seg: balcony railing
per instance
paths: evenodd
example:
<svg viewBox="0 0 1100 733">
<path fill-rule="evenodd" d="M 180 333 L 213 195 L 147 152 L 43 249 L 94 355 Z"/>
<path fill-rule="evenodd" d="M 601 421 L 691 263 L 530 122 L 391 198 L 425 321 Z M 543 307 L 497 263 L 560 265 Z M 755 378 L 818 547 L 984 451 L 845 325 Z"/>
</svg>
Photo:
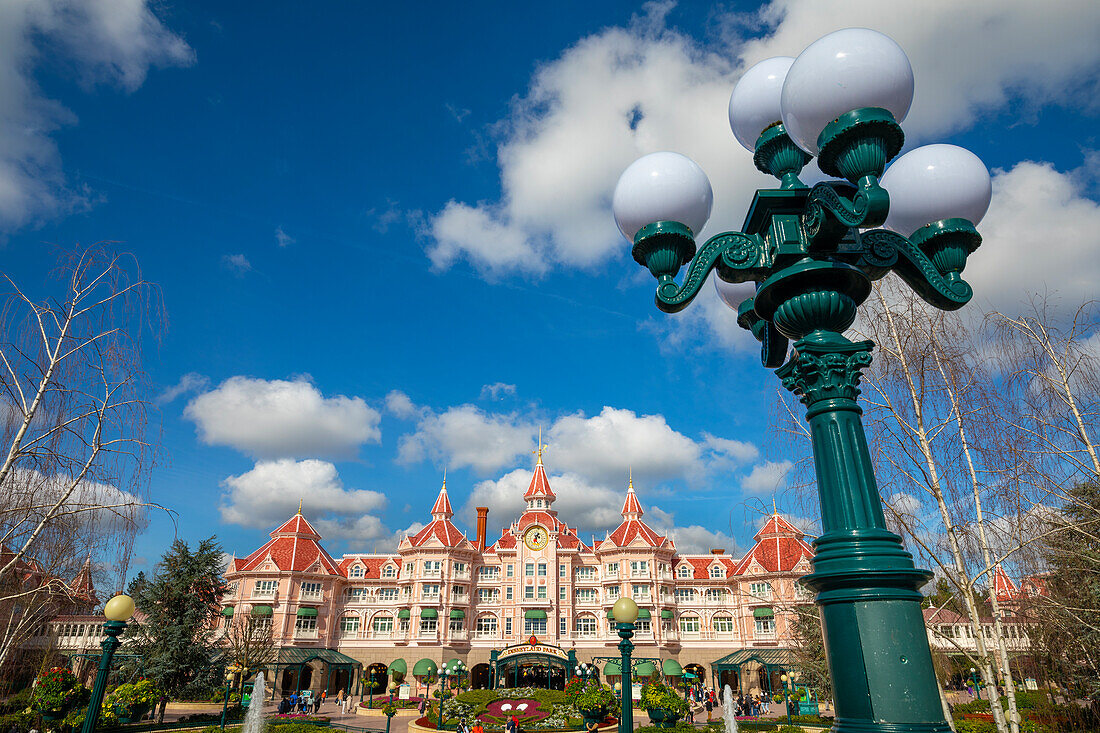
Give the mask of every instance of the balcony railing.
<svg viewBox="0 0 1100 733">
<path fill-rule="evenodd" d="M 495 630 L 491 631 L 473 631 L 473 638 L 478 639 L 496 639 L 500 638 L 500 634 L 499 630 Z"/>
<path fill-rule="evenodd" d="M 315 592 L 302 592 L 300 596 L 300 601 L 321 601 L 323 597 L 323 593 L 319 591 Z"/>
<path fill-rule="evenodd" d="M 318 639 L 318 629 L 295 629 L 294 634 L 294 638 L 299 639 Z"/>
<path fill-rule="evenodd" d="M 269 590 L 253 589 L 251 596 L 252 599 L 263 599 L 267 600 L 274 599 L 276 594 L 276 590 Z"/>
</svg>

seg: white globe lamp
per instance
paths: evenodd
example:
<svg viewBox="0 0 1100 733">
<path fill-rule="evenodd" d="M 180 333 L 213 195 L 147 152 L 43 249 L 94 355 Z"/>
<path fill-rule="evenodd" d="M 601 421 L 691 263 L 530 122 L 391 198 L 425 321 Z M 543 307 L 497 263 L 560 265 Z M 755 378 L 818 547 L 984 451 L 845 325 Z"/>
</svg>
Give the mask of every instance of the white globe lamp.
<svg viewBox="0 0 1100 733">
<path fill-rule="evenodd" d="M 735 86 L 730 98 L 728 112 L 731 129 L 739 143 L 751 152 L 755 151 L 756 142 L 763 131 L 770 126 L 781 121 L 781 95 L 787 74 L 795 58 L 782 56 L 763 60 L 746 71 Z"/>
<path fill-rule="evenodd" d="M 752 296 L 754 291 L 753 285 L 746 283 L 729 283 L 723 280 L 715 273 L 712 277 L 715 289 L 721 301 L 728 307 L 737 313 L 741 303 L 746 299 Z"/>
<path fill-rule="evenodd" d="M 792 63 L 784 81 L 781 96 L 781 117 L 788 134 L 797 145 L 812 156 L 819 153 L 819 137 L 826 125 L 847 113 L 862 108 L 881 108 L 890 112 L 898 124 L 907 116 L 912 101 L 914 86 L 913 72 L 907 57 L 899 45 L 885 34 L 865 28 L 848 28 L 828 34 L 807 47 Z"/>
<path fill-rule="evenodd" d="M 633 242 L 636 234 L 645 226 L 660 221 L 674 221 L 686 226 L 696 237 L 709 219 L 713 201 L 713 194 L 710 182 L 703 170 L 690 158 L 674 152 L 657 152 L 639 158 L 622 173 L 614 191 L 612 206 L 616 222 L 624 237 Z"/>
<path fill-rule="evenodd" d="M 980 159 L 968 150 L 951 144 L 933 144 L 917 148 L 897 158 L 883 175 L 880 183 L 890 194 L 890 211 L 884 226 L 907 237 L 923 226 L 941 220 L 960 217 L 975 226 L 982 220 L 991 202 L 992 188 L 989 171 Z"/>
</svg>

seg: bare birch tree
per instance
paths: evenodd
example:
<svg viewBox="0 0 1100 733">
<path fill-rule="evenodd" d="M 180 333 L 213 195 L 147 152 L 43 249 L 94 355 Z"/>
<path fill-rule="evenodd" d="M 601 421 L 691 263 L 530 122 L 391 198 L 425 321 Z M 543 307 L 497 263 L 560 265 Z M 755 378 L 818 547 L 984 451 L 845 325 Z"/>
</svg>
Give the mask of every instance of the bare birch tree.
<svg viewBox="0 0 1100 733">
<path fill-rule="evenodd" d="M 48 597 L 59 603 L 73 595 L 69 584 L 86 558 L 112 565 L 124 577 L 133 538 L 145 520 L 144 490 L 154 451 L 147 435 L 146 385 L 141 366 L 141 339 L 148 329 L 158 330 L 160 311 L 155 289 L 142 280 L 134 259 L 98 246 L 62 255 L 49 296 L 37 297 L 3 273 L 0 280 L 9 291 L 2 314 L 3 335 L 0 344 L 0 422 L 4 431 L 0 451 L 0 605 L 28 609 Z M 27 617 L 20 612 L 9 615 L 6 633 L 0 630 L 0 669 L 25 637 Z"/>
</svg>

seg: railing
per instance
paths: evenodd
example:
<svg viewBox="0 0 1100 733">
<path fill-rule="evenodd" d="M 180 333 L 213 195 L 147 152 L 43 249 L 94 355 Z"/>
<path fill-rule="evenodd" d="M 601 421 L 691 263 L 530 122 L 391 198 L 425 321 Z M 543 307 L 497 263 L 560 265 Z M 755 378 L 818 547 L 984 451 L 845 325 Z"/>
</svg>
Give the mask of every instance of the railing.
<svg viewBox="0 0 1100 733">
<path fill-rule="evenodd" d="M 276 595 L 276 591 L 274 590 L 269 591 L 261 590 L 254 589 L 251 594 L 250 598 L 255 599 L 262 599 L 267 600 L 274 599 Z"/>
<path fill-rule="evenodd" d="M 477 631 L 473 632 L 473 638 L 478 639 L 496 639 L 500 638 L 500 632 L 495 630 L 496 631 Z"/>
<path fill-rule="evenodd" d="M 295 629 L 293 635 L 295 639 L 318 639 L 318 629 Z"/>
<path fill-rule="evenodd" d="M 301 601 L 321 601 L 323 598 L 323 592 L 304 592 L 300 594 L 299 599 Z"/>
</svg>

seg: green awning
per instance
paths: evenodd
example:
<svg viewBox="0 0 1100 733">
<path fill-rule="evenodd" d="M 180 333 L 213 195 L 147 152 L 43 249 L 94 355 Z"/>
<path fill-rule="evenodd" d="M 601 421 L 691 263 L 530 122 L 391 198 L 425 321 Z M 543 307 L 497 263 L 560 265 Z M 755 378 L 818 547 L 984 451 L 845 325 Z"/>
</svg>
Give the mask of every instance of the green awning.
<svg viewBox="0 0 1100 733">
<path fill-rule="evenodd" d="M 234 614 L 234 606 L 227 606 L 223 608 L 222 615 L 226 617 L 230 617 L 231 618 Z"/>
<path fill-rule="evenodd" d="M 433 660 L 425 658 L 420 660 L 414 665 L 413 672 L 413 676 L 425 676 L 434 675 L 437 670 L 437 665 Z"/>
<path fill-rule="evenodd" d="M 297 617 L 302 618 L 317 618 L 318 613 L 316 608 L 303 607 L 298 609 L 297 613 Z"/>
<path fill-rule="evenodd" d="M 650 610 L 642 608 L 638 610 L 637 619 L 641 620 L 642 619 L 650 619 L 651 617 Z"/>
<path fill-rule="evenodd" d="M 465 619 L 465 614 L 464 610 L 458 609 L 452 609 L 449 614 L 449 619 Z"/>
<path fill-rule="evenodd" d="M 621 675 L 621 670 L 620 663 L 615 661 L 608 661 L 605 665 L 603 672 L 604 676 L 610 676 Z"/>
<path fill-rule="evenodd" d="M 446 665 L 448 670 L 452 670 L 456 668 L 462 664 L 460 659 L 456 658 L 453 658 L 446 663 Z"/>
<path fill-rule="evenodd" d="M 387 673 L 391 675 L 395 674 L 401 674 L 403 675 L 407 673 L 407 663 L 403 658 L 399 658 L 392 661 L 387 669 Z"/>
<path fill-rule="evenodd" d="M 634 671 L 636 676 L 643 677 L 648 677 L 655 674 L 656 670 L 654 663 L 650 662 L 642 662 L 635 667 Z"/>
<path fill-rule="evenodd" d="M 540 609 L 532 609 L 525 612 L 525 619 L 543 620 L 547 620 L 547 615 L 545 611 Z"/>
<path fill-rule="evenodd" d="M 774 613 L 772 609 L 767 607 L 760 608 L 754 609 L 753 614 L 754 618 L 769 618 L 774 616 Z"/>
<path fill-rule="evenodd" d="M 668 609 L 663 609 L 661 612 L 661 619 L 671 619 L 675 616 L 672 611 Z"/>
<path fill-rule="evenodd" d="M 607 618 L 610 620 L 614 620 L 613 612 L 611 608 L 607 612 Z"/>
<path fill-rule="evenodd" d="M 409 609 L 399 609 L 397 616 L 400 619 L 408 619 L 411 617 L 411 613 Z"/>
<path fill-rule="evenodd" d="M 251 608 L 251 615 L 259 617 L 269 617 L 273 614 L 271 606 L 267 605 L 258 605 Z"/>
<path fill-rule="evenodd" d="M 683 676 L 684 673 L 681 665 L 675 660 L 669 659 L 662 662 L 662 670 L 664 675 L 672 677 L 679 676 Z"/>
<path fill-rule="evenodd" d="M 431 608 L 423 608 L 420 613 L 420 619 L 434 619 L 438 618 L 438 613 L 437 609 Z"/>
</svg>

